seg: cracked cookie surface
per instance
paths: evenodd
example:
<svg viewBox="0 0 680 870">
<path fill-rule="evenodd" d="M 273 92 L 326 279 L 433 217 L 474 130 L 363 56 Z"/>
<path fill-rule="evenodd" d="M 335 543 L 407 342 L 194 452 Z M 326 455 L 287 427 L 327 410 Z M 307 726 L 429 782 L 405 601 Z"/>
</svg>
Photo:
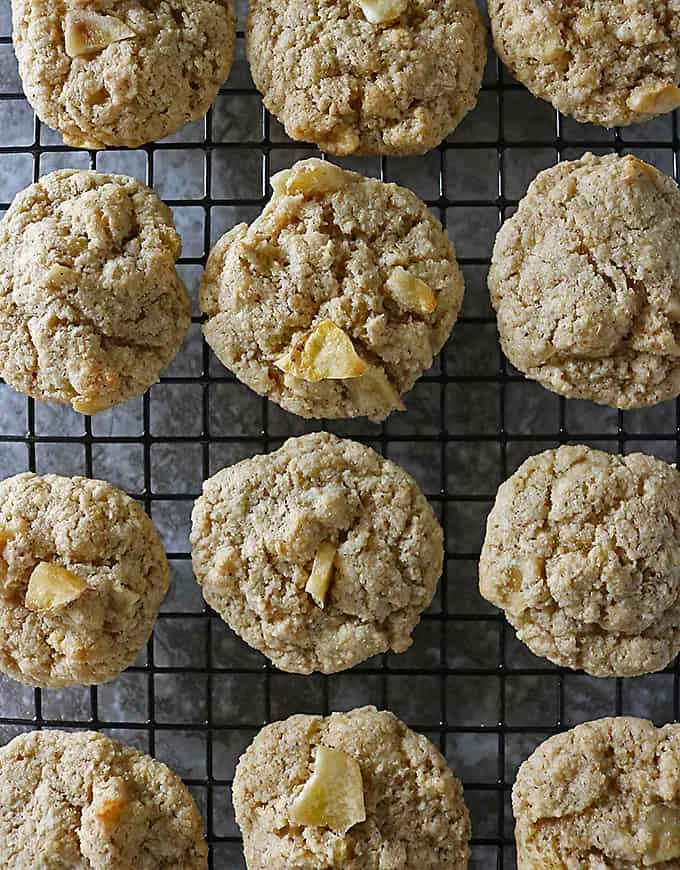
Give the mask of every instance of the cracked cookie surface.
<svg viewBox="0 0 680 870">
<path fill-rule="evenodd" d="M 24 89 L 29 101 L 43 122 L 60 132 L 68 146 L 85 148 L 124 147 L 136 148 L 174 133 L 187 123 L 203 116 L 212 104 L 231 67 L 235 41 L 235 17 L 231 0 L 13 0 L 13 39 Z"/>
<path fill-rule="evenodd" d="M 205 483 L 192 515 L 192 555 L 194 570 L 207 602 L 224 618 L 231 628 L 283 670 L 300 673 L 341 671 L 386 650 L 405 651 L 411 644 L 411 634 L 434 594 L 443 563 L 443 534 L 432 509 L 412 478 L 404 471 L 365 446 L 324 432 L 290 439 L 276 452 L 247 459 L 214 475 Z M 335 548 L 323 608 L 306 589 L 319 549 L 327 543 Z"/>
<path fill-rule="evenodd" d="M 224 236 L 211 251 L 201 289 L 201 306 L 208 318 L 203 331 L 217 357 L 248 386 L 292 412 L 308 418 L 367 416 L 377 421 L 403 406 L 400 398 L 428 368 L 450 334 L 462 302 L 464 286 L 454 248 L 442 228 L 415 194 L 394 184 L 386 184 L 314 159 L 300 162 L 272 179 L 274 197 L 251 226 L 240 224 Z M 298 368 L 280 365 L 283 356 L 298 349 L 316 328 L 329 321 L 345 333 L 362 363 L 350 377 L 304 377 Z M 431 292 L 420 306 L 396 297 L 392 286 L 396 274 Z"/>
<path fill-rule="evenodd" d="M 55 688 L 68 685 L 101 683 L 114 678 L 134 661 L 150 635 L 169 582 L 169 567 L 158 533 L 143 509 L 129 496 L 104 481 L 27 473 L 0 481 L 0 670 L 13 678 L 30 685 Z"/>
<path fill-rule="evenodd" d="M 381 23 L 369 21 L 357 0 L 254 0 L 250 6 L 246 41 L 253 78 L 269 110 L 284 124 L 289 137 L 312 142 L 330 154 L 421 154 L 437 146 L 476 104 L 486 59 L 486 32 L 474 0 L 412 0 L 378 4 L 400 13 Z"/>
<path fill-rule="evenodd" d="M 553 870 L 638 870 L 643 867 L 673 870 L 680 868 L 680 726 L 674 723 L 657 729 L 650 721 L 629 717 L 620 717 L 588 722 L 546 740 L 520 767 L 513 790 L 512 800 L 516 822 L 517 870 L 549 867 Z"/>
<path fill-rule="evenodd" d="M 571 0 L 567 3 L 537 0 L 489 0 L 488 6 L 495 46 L 500 57 L 518 79 L 537 96 L 550 102 L 560 111 L 582 122 L 611 127 L 643 122 L 680 106 L 680 0 Z"/>
<path fill-rule="evenodd" d="M 77 870 L 177 870 L 208 870 L 208 853 L 203 834 L 203 823 L 196 805 L 184 783 L 167 766 L 136 750 L 96 732 L 40 731 L 20 735 L 0 749 L 0 859 L 4 867 L 20 870 L 43 867 Z"/>
<path fill-rule="evenodd" d="M 587 153 L 582 159 L 557 165 L 537 175 L 514 216 L 502 226 L 495 244 L 489 278 L 492 304 L 496 310 L 502 347 L 509 361 L 524 374 L 559 394 L 621 408 L 645 407 L 676 397 L 680 392 L 680 256 L 676 242 L 680 234 L 680 192 L 672 179 L 632 155 L 598 157 Z"/>
<path fill-rule="evenodd" d="M 189 296 L 174 267 L 181 250 L 181 240 L 174 227 L 171 212 L 149 188 L 132 178 L 77 170 L 57 170 L 19 194 L 0 223 L 0 375 L 12 386 L 40 400 L 69 404 L 82 413 L 94 413 L 146 392 L 178 351 L 189 328 L 191 312 Z"/>
<path fill-rule="evenodd" d="M 680 651 L 680 472 L 658 459 L 638 453 L 620 457 L 582 446 L 566 446 L 531 457 L 501 486 L 489 518 L 479 566 L 480 591 L 487 600 L 504 610 L 518 637 L 535 653 L 563 666 L 583 670 L 595 676 L 633 676 L 662 670 Z"/>
<path fill-rule="evenodd" d="M 391 713 L 365 707 L 327 717 L 300 715 L 267 726 L 260 732 L 239 761 L 234 780 L 233 797 L 237 821 L 242 830 L 248 870 L 315 870 L 322 867 L 349 870 L 386 867 L 392 870 L 465 870 L 469 855 L 470 823 L 461 785 L 438 750 L 426 738 L 410 730 Z M 359 762 L 363 785 L 366 819 L 341 836 L 320 825 L 299 825 L 291 820 L 291 805 L 311 775 L 314 757 L 321 746 L 339 749 Z"/>
</svg>

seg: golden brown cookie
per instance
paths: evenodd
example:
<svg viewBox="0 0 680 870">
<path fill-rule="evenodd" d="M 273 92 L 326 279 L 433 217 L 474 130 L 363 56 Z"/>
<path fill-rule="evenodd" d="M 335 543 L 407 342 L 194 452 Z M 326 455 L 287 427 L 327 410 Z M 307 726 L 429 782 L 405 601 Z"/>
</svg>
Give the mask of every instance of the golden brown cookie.
<svg viewBox="0 0 680 870">
<path fill-rule="evenodd" d="M 104 481 L 25 473 L 0 482 L 0 670 L 17 680 L 34 686 L 51 687 L 101 683 L 112 679 L 133 662 L 149 638 L 169 582 L 169 567 L 158 533 L 141 506 L 123 492 Z"/>
<path fill-rule="evenodd" d="M 428 739 L 411 731 L 391 713 L 366 707 L 325 717 L 300 715 L 267 726 L 260 732 L 240 760 L 234 778 L 233 797 L 237 821 L 242 830 L 248 870 L 318 870 L 366 870 L 370 867 L 397 870 L 466 870 L 469 854 L 470 823 L 461 785 L 438 750 Z"/>
<path fill-rule="evenodd" d="M 336 672 L 353 666 L 375 654 L 409 649 L 412 633 L 432 598 L 443 567 L 443 535 L 435 514 L 413 479 L 407 473 L 369 448 L 324 432 L 290 439 L 277 451 L 245 460 L 207 479 L 194 509 L 191 539 L 194 571 L 208 602 L 242 638 L 269 657 L 280 669 L 298 673 Z"/>
<path fill-rule="evenodd" d="M 19 194 L 0 223 L 0 375 L 15 388 L 43 401 L 67 403 L 83 414 L 92 414 L 146 392 L 179 350 L 190 324 L 191 308 L 189 296 L 174 267 L 182 247 L 169 210 L 152 190 L 131 177 L 81 170 L 57 170 Z"/>
<path fill-rule="evenodd" d="M 0 749 L 0 861 L 7 870 L 28 870 L 32 868 L 56 868 L 80 870 L 208 870 L 208 852 L 203 833 L 203 823 L 197 807 L 184 783 L 167 766 L 132 748 L 94 732 L 38 731 L 19 735 Z"/>
<path fill-rule="evenodd" d="M 61 133 L 67 145 L 80 148 L 137 147 L 169 135 L 207 112 L 231 68 L 235 39 L 235 17 L 231 0 L 114 0 L 13 0 L 13 37 L 25 94 L 42 121 Z"/>
<path fill-rule="evenodd" d="M 411 192 L 311 158 L 271 178 L 275 194 L 261 215 L 249 226 L 240 223 L 218 242 L 209 258 L 201 289 L 201 306 L 208 319 L 203 330 L 218 359 L 250 387 L 293 413 L 310 418 L 367 416 L 378 421 L 403 406 L 401 398 L 427 370 L 450 334 L 462 302 L 464 283 L 452 243 L 425 205 Z"/>
<path fill-rule="evenodd" d="M 680 472 L 658 459 L 641 454 L 617 456 L 582 446 L 566 446 L 531 457 L 501 486 L 489 518 L 479 568 L 481 595 L 503 610 L 519 637 L 533 652 L 567 668 L 582 669 L 595 676 L 634 676 L 661 670 L 680 652 L 680 544 L 676 530 L 680 527 Z"/>
<path fill-rule="evenodd" d="M 642 122 L 680 107 L 680 2 L 675 0 L 575 0 L 556 2 L 552 0 L 489 0 L 488 7 L 496 51 L 516 77 L 536 95 L 551 102 L 556 109 L 581 121 L 612 127 Z"/>
<path fill-rule="evenodd" d="M 651 867 L 661 870 L 678 870 L 680 864 L 680 725 L 672 724 L 657 729 L 650 721 L 629 717 L 620 717 L 588 722 L 546 740 L 519 769 L 513 791 L 518 870 L 581 870 L 640 870 Z"/>
<path fill-rule="evenodd" d="M 585 156 L 550 168 L 536 176 L 515 214 L 502 226 L 495 244 L 488 281 L 504 353 L 515 367 L 556 393 L 621 408 L 645 407 L 676 397 L 680 392 L 680 262 L 675 241 L 680 235 L 680 191 L 672 179 L 632 155 Z"/>
<path fill-rule="evenodd" d="M 247 47 L 253 78 L 269 110 L 282 122 L 291 138 L 311 141 L 330 154 L 421 154 L 437 146 L 476 104 L 486 59 L 486 31 L 474 0 L 255 0 L 250 5 L 247 33 Z"/>
</svg>

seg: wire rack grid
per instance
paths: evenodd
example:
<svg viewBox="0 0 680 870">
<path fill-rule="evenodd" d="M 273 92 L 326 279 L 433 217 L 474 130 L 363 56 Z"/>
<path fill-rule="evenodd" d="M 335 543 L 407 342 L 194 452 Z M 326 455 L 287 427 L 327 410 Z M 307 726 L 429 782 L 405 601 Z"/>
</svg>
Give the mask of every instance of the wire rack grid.
<svg viewBox="0 0 680 870">
<path fill-rule="evenodd" d="M 197 305 L 187 344 L 159 384 L 140 400 L 88 419 L 63 408 L 40 405 L 0 384 L 0 473 L 4 476 L 26 470 L 105 477 L 141 500 L 162 533 L 175 579 L 145 653 L 125 674 L 106 686 L 55 691 L 33 690 L 0 678 L 0 743 L 35 727 L 94 728 L 131 743 L 167 762 L 187 780 L 205 816 L 212 870 L 236 870 L 245 866 L 231 808 L 230 784 L 237 758 L 262 724 L 298 712 L 326 713 L 368 703 L 388 708 L 438 744 L 464 782 L 473 821 L 473 868 L 515 868 L 509 793 L 518 764 L 549 734 L 590 718 L 621 713 L 647 716 L 659 722 L 678 719 L 680 685 L 677 668 L 637 680 L 597 680 L 555 668 L 522 648 L 500 615 L 478 597 L 475 568 L 486 516 L 499 483 L 529 455 L 559 443 L 580 442 L 619 452 L 641 449 L 675 462 L 680 451 L 680 406 L 670 403 L 646 411 L 621 413 L 580 402 L 567 402 L 528 382 L 509 367 L 500 351 L 484 281 L 495 233 L 538 170 L 588 150 L 632 151 L 679 178 L 680 154 L 677 119 L 671 115 L 639 128 L 608 132 L 564 119 L 508 78 L 492 51 L 478 108 L 442 147 L 421 159 L 340 160 L 346 166 L 412 187 L 432 207 L 455 240 L 468 285 L 463 313 L 446 350 L 408 398 L 409 411 L 378 426 L 361 421 L 321 424 L 299 420 L 256 396 L 220 366 L 201 338 Z M 204 604 L 191 574 L 188 534 L 190 508 L 205 478 L 228 463 L 278 447 L 284 438 L 322 426 L 373 446 L 411 471 L 435 505 L 447 534 L 447 568 L 436 599 L 417 630 L 413 649 L 400 656 L 380 656 L 344 675 L 304 677 L 281 674 L 233 636 Z M 240 2 L 237 58 L 231 76 L 207 117 L 164 141 L 136 151 L 75 152 L 36 119 L 23 96 L 12 49 L 9 0 L 0 0 L 0 215 L 18 191 L 55 167 L 72 166 L 124 172 L 145 179 L 172 207 L 185 244 L 179 268 L 194 296 L 209 247 L 235 222 L 252 219 L 267 201 L 270 174 L 315 151 L 290 141 L 264 109 L 249 77 L 243 49 L 244 4 Z"/>
</svg>

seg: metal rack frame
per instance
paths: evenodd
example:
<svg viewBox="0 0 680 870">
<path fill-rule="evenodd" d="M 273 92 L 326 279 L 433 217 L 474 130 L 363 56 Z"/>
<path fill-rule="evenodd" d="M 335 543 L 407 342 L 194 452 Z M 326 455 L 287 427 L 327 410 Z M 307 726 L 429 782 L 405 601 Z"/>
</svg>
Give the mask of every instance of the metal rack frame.
<svg viewBox="0 0 680 870">
<path fill-rule="evenodd" d="M 555 431 L 538 433 L 511 433 L 505 423 L 509 386 L 524 380 L 509 369 L 499 350 L 494 374 L 452 374 L 446 349 L 441 356 L 440 370 L 428 373 L 423 380 L 439 389 L 439 405 L 434 434 L 397 434 L 384 424 L 365 438 L 386 453 L 392 444 L 408 440 L 439 453 L 439 490 L 427 494 L 438 508 L 447 536 L 447 572 L 442 582 L 438 606 L 424 616 L 427 630 L 438 638 L 440 664 L 410 667 L 398 658 L 373 660 L 358 671 L 371 685 L 371 702 L 390 707 L 389 677 L 429 678 L 428 686 L 438 686 L 438 723 L 410 718 L 408 724 L 428 735 L 451 756 L 451 747 L 461 735 L 483 735 L 495 744 L 495 776 L 465 779 L 466 791 L 495 806 L 495 831 L 483 834 L 473 830 L 473 867 L 514 868 L 508 797 L 512 779 L 506 758 L 509 740 L 516 736 L 536 741 L 566 727 L 565 672 L 558 669 L 511 664 L 506 655 L 511 633 L 501 615 L 493 612 L 458 612 L 454 604 L 454 578 L 464 562 L 469 568 L 479 555 L 475 545 L 454 538 L 449 520 L 453 505 L 477 505 L 480 512 L 493 500 L 495 485 L 470 494 L 458 495 L 449 486 L 450 448 L 454 445 L 498 444 L 501 479 L 511 471 L 508 445 L 523 442 L 537 452 L 548 442 L 556 444 L 579 439 L 595 444 L 614 441 L 621 452 L 648 441 L 663 442 L 680 458 L 680 402 L 676 405 L 674 430 L 627 429 L 625 415 L 619 412 L 616 433 L 596 428 L 574 436 L 568 428 L 565 400 L 559 399 L 559 424 Z M 146 739 L 148 751 L 154 754 L 163 732 L 202 733 L 205 747 L 204 775 L 185 777 L 202 804 L 211 850 L 210 867 L 219 870 L 242 868 L 238 834 L 229 823 L 215 823 L 216 807 L 227 799 L 231 779 L 216 772 L 214 751 L 218 736 L 227 732 L 253 732 L 274 716 L 271 686 L 277 672 L 266 664 L 224 665 L 215 662 L 213 639 L 218 619 L 206 608 L 195 611 L 165 608 L 160 617 L 161 623 L 188 618 L 205 623 L 203 663 L 195 666 L 164 666 L 155 661 L 153 641 L 149 642 L 145 661 L 131 668 L 144 686 L 148 716 L 131 724 L 101 716 L 98 687 L 89 688 L 89 713 L 80 718 L 52 717 L 45 712 L 44 691 L 33 690 L 31 715 L 7 715 L 0 689 L 0 733 L 5 738 L 22 729 L 49 727 L 93 728 L 116 732 L 123 740 L 128 731 Z M 156 492 L 152 483 L 151 452 L 154 445 L 197 445 L 201 450 L 203 479 L 211 475 L 211 445 L 239 442 L 266 453 L 280 438 L 270 425 L 270 409 L 266 400 L 260 400 L 262 425 L 258 434 L 232 435 L 211 427 L 212 386 L 236 382 L 228 373 L 211 371 L 211 353 L 204 341 L 200 376 L 163 376 L 162 384 L 192 384 L 201 390 L 201 425 L 199 434 L 159 434 L 152 431 L 149 394 L 143 398 L 141 434 L 98 436 L 89 418 L 84 418 L 81 435 L 40 434 L 36 425 L 36 404 L 26 398 L 26 431 L 19 435 L 0 432 L 0 455 L 7 444 L 26 446 L 26 469 L 36 471 L 36 448 L 43 444 L 69 444 L 82 446 L 85 472 L 93 476 L 93 450 L 102 445 L 139 444 L 143 453 L 143 487 L 134 494 L 152 515 L 155 503 L 192 500 L 199 493 L 180 484 L 173 492 Z M 550 149 L 559 161 L 567 149 L 605 148 L 620 151 L 636 147 L 617 132 L 607 142 L 585 129 L 582 139 L 567 136 L 561 116 L 555 114 L 554 136 L 511 141 L 506 138 L 504 105 L 508 94 L 523 89 L 508 80 L 498 60 L 482 89 L 497 103 L 498 136 L 493 140 L 448 141 L 439 147 L 439 195 L 428 203 L 439 215 L 445 226 L 449 208 L 483 206 L 496 209 L 499 226 L 517 202 L 506 195 L 509 170 L 506 160 L 507 149 Z M 219 199 L 211 195 L 215 154 L 229 151 L 236 157 L 246 148 L 260 152 L 264 182 L 269 178 L 272 152 L 301 147 L 299 143 L 272 141 L 270 117 L 260 104 L 262 136 L 251 141 L 219 142 L 212 137 L 212 109 L 205 120 L 202 142 L 151 144 L 142 149 L 146 157 L 146 182 L 153 187 L 155 162 L 164 149 L 198 151 L 205 155 L 204 196 L 166 201 L 173 207 L 198 207 L 204 211 L 203 253 L 181 259 L 184 266 L 203 266 L 211 243 L 213 209 L 221 206 L 262 208 L 268 197 Z M 456 433 L 446 430 L 449 385 L 498 384 L 500 424 L 495 432 Z M 482 148 L 497 151 L 497 196 L 472 201 L 448 197 L 445 163 L 465 157 L 465 152 Z M 512 722 L 507 715 L 508 679 L 547 675 L 554 677 L 556 716 L 549 726 Z M 205 683 L 205 706 L 199 722 L 160 721 L 155 707 L 156 677 L 175 674 L 191 675 Z M 241 678 L 259 675 L 264 693 L 263 716 L 231 723 L 217 720 L 213 709 L 213 685 L 223 677 Z M 498 692 L 497 721 L 458 723 L 452 715 L 450 678 L 468 678 L 486 686 L 493 680 Z M 491 622 L 498 629 L 498 656 L 490 666 L 457 667 L 448 664 L 450 636 L 459 627 L 473 628 Z M 33 143 L 22 145 L 0 144 L 0 168 L 7 155 L 31 155 L 34 181 L 40 177 L 42 156 L 71 151 L 63 145 L 41 144 L 45 127 L 35 118 Z M 680 179 L 680 142 L 677 118 L 673 118 L 671 136 L 639 142 L 643 148 L 672 151 L 675 179 Z M 330 712 L 334 677 L 318 678 L 320 712 Z M 677 720 L 680 700 L 680 673 L 676 667 L 666 671 L 672 675 L 672 711 Z M 0 106 L 25 100 L 21 92 L 4 90 L 0 81 Z M 489 264 L 490 249 L 485 257 L 460 257 L 463 267 L 484 268 Z M 465 316 L 459 322 L 472 327 L 493 325 L 492 316 Z M 222 89 L 228 97 L 256 95 L 252 87 Z M 615 681 L 615 713 L 624 709 L 622 681 Z M 175 565 L 191 558 L 186 548 L 168 554 Z M 11 36 L 0 33 L 0 51 L 11 50 Z M 99 154 L 89 152 L 90 167 L 97 168 Z M 386 161 L 380 161 L 381 177 L 386 176 Z M 0 213 L 10 204 L 0 201 Z"/>
</svg>

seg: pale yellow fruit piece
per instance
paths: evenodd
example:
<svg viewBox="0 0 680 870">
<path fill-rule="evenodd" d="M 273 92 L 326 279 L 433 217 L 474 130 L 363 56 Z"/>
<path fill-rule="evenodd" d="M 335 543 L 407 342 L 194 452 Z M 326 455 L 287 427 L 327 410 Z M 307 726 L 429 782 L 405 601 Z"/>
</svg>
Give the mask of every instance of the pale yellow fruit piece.
<svg viewBox="0 0 680 870">
<path fill-rule="evenodd" d="M 333 146 L 333 153 L 338 156 L 355 154 L 360 144 L 360 137 L 352 130 L 340 127 L 329 133 L 326 141 Z M 304 133 L 303 131 L 300 138 L 304 138 Z"/>
<path fill-rule="evenodd" d="M 658 83 L 654 85 L 642 85 L 634 90 L 628 100 L 629 107 L 634 111 L 649 114 L 662 114 L 670 112 L 680 107 L 680 87 L 670 82 L 665 84 Z"/>
<path fill-rule="evenodd" d="M 110 400 L 87 397 L 78 397 L 71 400 L 71 407 L 77 412 L 89 416 L 107 409 L 111 406 Z"/>
<path fill-rule="evenodd" d="M 400 266 L 394 269 L 388 278 L 385 285 L 390 295 L 403 309 L 423 314 L 430 314 L 437 308 L 437 298 L 435 293 L 426 283 Z"/>
<path fill-rule="evenodd" d="M 50 268 L 47 276 L 49 285 L 60 287 L 67 285 L 75 285 L 78 281 L 78 274 L 74 269 L 58 264 Z"/>
<path fill-rule="evenodd" d="M 532 584 L 538 581 L 542 576 L 544 572 L 544 561 L 536 557 L 529 557 L 519 561 L 517 565 L 513 569 L 514 576 L 521 582 Z"/>
<path fill-rule="evenodd" d="M 113 16 L 105 15 L 91 10 L 80 9 L 69 11 L 65 16 L 65 45 L 66 53 L 69 57 L 74 58 L 98 52 L 114 43 L 133 38 L 137 35 L 128 25 Z"/>
<path fill-rule="evenodd" d="M 527 42 L 527 51 L 529 56 L 537 60 L 547 62 L 558 61 L 563 57 L 567 55 L 561 36 L 559 28 L 547 21 L 543 20 L 542 23 L 546 30 L 541 39 L 529 39 Z M 529 34 L 526 29 L 523 34 L 528 36 Z"/>
<path fill-rule="evenodd" d="M 400 17 L 406 9 L 408 5 L 408 0 L 355 0 L 361 8 L 367 21 L 374 24 L 382 24 L 391 22 Z"/>
<path fill-rule="evenodd" d="M 304 590 L 310 595 L 317 606 L 323 609 L 333 573 L 333 565 L 337 549 L 336 545 L 331 542 L 323 542 L 319 548 L 316 554 L 308 581 Z"/>
<path fill-rule="evenodd" d="M 79 576 L 57 564 L 46 562 L 40 562 L 33 571 L 30 577 L 25 600 L 25 605 L 28 610 L 35 611 L 53 610 L 77 600 L 87 588 L 87 583 Z"/>
<path fill-rule="evenodd" d="M 545 572 L 545 565 L 544 560 L 533 557 L 529 557 L 518 561 L 511 569 L 510 573 L 512 584 L 505 598 L 504 606 L 511 612 L 521 612 L 526 609 L 527 605 L 526 597 L 543 577 Z"/>
<path fill-rule="evenodd" d="M 578 19 L 574 25 L 577 32 L 580 36 L 586 38 L 593 35 L 596 32 L 602 27 L 602 18 L 597 14 L 596 14 L 585 11 L 578 16 Z"/>
<path fill-rule="evenodd" d="M 645 850 L 643 859 L 646 867 L 674 860 L 680 858 L 680 808 L 666 805 L 658 805 L 651 808 L 644 823 L 643 833 L 646 840 Z"/>
<path fill-rule="evenodd" d="M 348 379 L 360 377 L 367 367 L 356 352 L 349 336 L 331 320 L 327 319 L 322 321 L 299 343 L 283 356 L 274 362 L 275 366 L 287 373 L 313 383 L 329 379 Z"/>
<path fill-rule="evenodd" d="M 293 168 L 279 172 L 270 178 L 270 182 L 275 193 L 280 196 L 289 195 L 334 193 L 346 187 L 346 179 L 344 171 L 339 167 L 329 162 L 316 159 L 310 159 L 297 164 Z"/>
<path fill-rule="evenodd" d="M 312 775 L 290 808 L 290 820 L 297 824 L 326 827 L 340 834 L 345 834 L 353 825 L 365 821 L 366 817 L 362 776 L 360 766 L 354 758 L 338 749 L 318 746 Z"/>
</svg>

